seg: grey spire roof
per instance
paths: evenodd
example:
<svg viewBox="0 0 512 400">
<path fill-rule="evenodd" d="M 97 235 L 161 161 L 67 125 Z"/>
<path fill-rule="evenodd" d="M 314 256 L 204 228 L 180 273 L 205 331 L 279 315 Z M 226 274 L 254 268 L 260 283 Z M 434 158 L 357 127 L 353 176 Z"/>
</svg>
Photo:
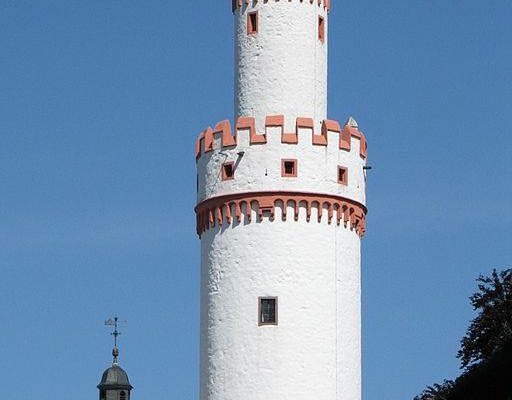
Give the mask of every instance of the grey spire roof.
<svg viewBox="0 0 512 400">
<path fill-rule="evenodd" d="M 116 345 L 112 350 L 113 359 L 113 363 L 111 367 L 104 371 L 100 384 L 96 387 L 101 390 L 118 390 L 116 389 L 125 390 L 130 390 L 133 388 L 130 383 L 127 373 L 120 367 L 118 363 L 119 350 Z"/>
<path fill-rule="evenodd" d="M 104 371 L 100 384 L 96 387 L 101 390 L 107 389 L 114 390 L 119 389 L 130 390 L 133 388 L 130 383 L 127 373 L 120 367 L 115 364 L 113 366 Z"/>
</svg>

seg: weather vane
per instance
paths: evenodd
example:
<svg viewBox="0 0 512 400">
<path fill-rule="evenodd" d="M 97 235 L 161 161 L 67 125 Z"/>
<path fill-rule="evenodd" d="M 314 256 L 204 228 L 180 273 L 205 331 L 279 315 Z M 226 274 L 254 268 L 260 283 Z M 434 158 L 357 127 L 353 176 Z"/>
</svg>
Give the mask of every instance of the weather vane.
<svg viewBox="0 0 512 400">
<path fill-rule="evenodd" d="M 126 319 L 122 321 L 116 316 L 117 317 L 110 318 L 105 321 L 105 325 L 114 327 L 114 331 L 110 334 L 114 337 L 114 347 L 112 353 L 114 359 L 113 360 L 113 364 L 115 365 L 119 364 L 118 363 L 119 350 L 117 346 L 118 335 L 119 337 L 122 333 L 118 331 L 118 328 L 119 324 L 123 323 L 127 323 Z"/>
</svg>

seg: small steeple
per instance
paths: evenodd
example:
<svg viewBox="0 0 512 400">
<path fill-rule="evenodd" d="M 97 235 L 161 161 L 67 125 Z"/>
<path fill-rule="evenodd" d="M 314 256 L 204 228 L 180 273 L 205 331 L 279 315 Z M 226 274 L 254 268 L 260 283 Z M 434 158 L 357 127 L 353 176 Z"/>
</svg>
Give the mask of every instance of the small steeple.
<svg viewBox="0 0 512 400">
<path fill-rule="evenodd" d="M 105 321 L 105 325 L 114 327 L 114 331 L 110 334 L 114 337 L 114 346 L 112 352 L 113 359 L 112 366 L 105 370 L 102 376 L 100 384 L 97 386 L 100 392 L 99 400 L 130 400 L 130 395 L 133 388 L 130 383 L 127 373 L 119 366 L 119 359 L 118 336 L 122 335 L 118 330 L 118 324 L 126 321 L 119 321 L 118 316 Z"/>
</svg>

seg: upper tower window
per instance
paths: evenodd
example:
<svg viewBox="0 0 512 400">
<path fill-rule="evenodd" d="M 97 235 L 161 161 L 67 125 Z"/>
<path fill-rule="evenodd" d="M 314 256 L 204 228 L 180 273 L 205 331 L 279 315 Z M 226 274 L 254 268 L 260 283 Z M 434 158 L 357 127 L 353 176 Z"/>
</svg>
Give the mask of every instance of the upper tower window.
<svg viewBox="0 0 512 400">
<path fill-rule="evenodd" d="M 289 159 L 286 159 L 282 160 L 282 168 L 281 166 L 282 177 L 297 177 L 297 160 Z"/>
<path fill-rule="evenodd" d="M 348 169 L 344 167 L 338 166 L 338 183 L 346 186 L 347 184 L 348 186 Z"/>
<path fill-rule="evenodd" d="M 121 391 L 120 393 L 119 400 L 126 400 L 126 393 L 125 391 Z"/>
<path fill-rule="evenodd" d="M 247 33 L 250 34 L 256 34 L 258 31 L 258 22 L 259 24 L 258 12 L 253 12 L 248 14 L 247 21 Z"/>
<path fill-rule="evenodd" d="M 323 43 L 325 40 L 325 22 L 324 18 L 320 16 L 318 20 L 318 39 Z"/>
<path fill-rule="evenodd" d="M 227 162 L 222 165 L 222 179 L 223 181 L 230 180 L 234 179 L 234 163 L 232 162 Z"/>
</svg>

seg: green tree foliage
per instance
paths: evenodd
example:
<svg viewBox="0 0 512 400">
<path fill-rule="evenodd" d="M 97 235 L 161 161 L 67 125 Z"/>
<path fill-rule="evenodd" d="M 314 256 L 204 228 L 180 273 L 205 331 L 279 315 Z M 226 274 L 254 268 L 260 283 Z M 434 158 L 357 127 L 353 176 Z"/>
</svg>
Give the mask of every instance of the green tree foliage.
<svg viewBox="0 0 512 400">
<path fill-rule="evenodd" d="M 509 343 L 505 344 L 504 348 L 499 350 L 488 360 L 482 362 L 467 372 L 457 379 L 454 387 L 447 399 L 448 400 L 512 400 L 512 362 L 512 340 Z"/>
<path fill-rule="evenodd" d="M 481 276 L 477 279 L 479 292 L 470 297 L 471 304 L 478 313 L 477 317 L 471 322 L 466 334 L 461 343 L 461 348 L 458 353 L 458 357 L 461 361 L 462 368 L 468 370 L 482 362 L 488 360 L 512 338 L 512 270 L 509 269 L 498 273 L 495 269 L 490 277 Z"/>
<path fill-rule="evenodd" d="M 421 395 L 415 397 L 414 400 L 444 400 L 503 399 L 512 400 L 512 384 L 510 378 L 512 371 L 512 269 L 508 269 L 501 272 L 494 270 L 490 277 L 480 276 L 477 280 L 479 291 L 470 297 L 470 301 L 477 315 L 471 322 L 464 337 L 461 341 L 461 347 L 457 356 L 461 361 L 461 367 L 465 372 L 454 381 L 448 381 L 428 387 Z"/>
<path fill-rule="evenodd" d="M 446 400 L 451 392 L 454 386 L 454 381 L 445 380 L 442 384 L 435 384 L 425 389 L 423 393 L 413 399 L 415 400 Z"/>
</svg>

